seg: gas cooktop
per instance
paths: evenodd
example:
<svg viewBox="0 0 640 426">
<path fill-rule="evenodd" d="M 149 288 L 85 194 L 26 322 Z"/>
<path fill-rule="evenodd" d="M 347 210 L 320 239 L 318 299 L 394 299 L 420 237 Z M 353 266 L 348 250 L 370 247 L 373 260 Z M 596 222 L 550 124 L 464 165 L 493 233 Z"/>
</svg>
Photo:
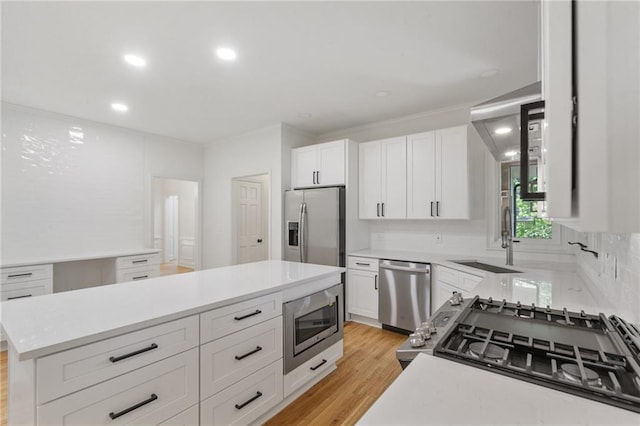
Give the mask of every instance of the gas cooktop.
<svg viewBox="0 0 640 426">
<path fill-rule="evenodd" d="M 437 340 L 437 345 L 432 349 L 433 355 L 489 370 L 640 413 L 640 330 L 616 316 L 593 315 L 549 308 L 480 298 L 466 299 Z"/>
</svg>

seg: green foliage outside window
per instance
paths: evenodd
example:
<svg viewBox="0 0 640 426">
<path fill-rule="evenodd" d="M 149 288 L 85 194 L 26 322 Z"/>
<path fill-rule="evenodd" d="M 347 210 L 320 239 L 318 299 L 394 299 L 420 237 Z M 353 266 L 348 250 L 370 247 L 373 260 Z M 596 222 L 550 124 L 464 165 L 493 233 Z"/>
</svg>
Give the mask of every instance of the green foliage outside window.
<svg viewBox="0 0 640 426">
<path fill-rule="evenodd" d="M 537 202 L 531 202 L 520 200 L 520 191 L 517 191 L 516 204 L 516 220 L 514 236 L 517 238 L 527 238 L 548 239 L 552 239 L 552 221 L 538 217 L 537 206 Z M 520 178 L 519 167 L 513 167 L 511 171 L 512 181 L 512 188 L 519 184 Z M 535 168 L 533 166 L 530 174 L 535 180 Z M 536 191 L 536 186 L 534 183 L 531 190 L 534 192 Z"/>
</svg>

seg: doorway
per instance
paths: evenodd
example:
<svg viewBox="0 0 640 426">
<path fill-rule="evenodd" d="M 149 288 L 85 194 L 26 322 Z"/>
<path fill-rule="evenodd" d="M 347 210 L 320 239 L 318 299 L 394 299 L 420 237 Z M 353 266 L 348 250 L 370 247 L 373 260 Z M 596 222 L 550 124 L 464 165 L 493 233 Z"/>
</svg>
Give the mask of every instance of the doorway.
<svg viewBox="0 0 640 426">
<path fill-rule="evenodd" d="M 200 237 L 199 239 L 200 219 L 199 182 L 186 180 L 156 177 L 152 178 L 153 191 L 153 225 L 152 229 L 153 241 L 153 247 L 161 250 L 161 275 L 167 275 L 186 272 L 191 272 L 199 268 Z"/>
<path fill-rule="evenodd" d="M 269 174 L 256 175 L 232 179 L 232 198 L 233 202 L 232 221 L 233 236 L 232 240 L 233 264 L 249 263 L 269 259 L 269 215 L 270 183 Z"/>
</svg>

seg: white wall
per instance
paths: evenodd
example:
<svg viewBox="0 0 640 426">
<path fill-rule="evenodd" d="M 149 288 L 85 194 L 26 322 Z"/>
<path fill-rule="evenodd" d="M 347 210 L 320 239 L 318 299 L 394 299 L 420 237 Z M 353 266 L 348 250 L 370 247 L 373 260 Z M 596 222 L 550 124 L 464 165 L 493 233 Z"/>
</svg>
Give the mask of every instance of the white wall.
<svg viewBox="0 0 640 426">
<path fill-rule="evenodd" d="M 582 242 L 587 245 L 589 249 L 599 253 L 597 258 L 590 253 L 580 251 L 577 247 L 573 248 L 577 258 L 578 271 L 592 286 L 595 296 L 600 299 L 603 312 L 608 315 L 616 314 L 633 323 L 640 324 L 640 234 L 583 233 L 570 231 L 569 240 Z"/>
<path fill-rule="evenodd" d="M 203 188 L 204 212 L 203 219 L 203 268 L 210 268 L 230 265 L 232 261 L 232 234 L 231 225 L 232 203 L 232 178 L 270 173 L 271 201 L 270 247 L 271 259 L 281 259 L 282 231 L 281 227 L 282 215 L 282 191 L 276 189 L 281 188 L 282 176 L 281 138 L 282 130 L 279 124 L 230 138 L 213 142 L 206 147 L 205 156 L 205 182 Z"/>
<path fill-rule="evenodd" d="M 151 174 L 202 180 L 203 173 L 202 146 L 159 136 L 24 107 L 2 103 L 2 261 L 42 257 L 58 257 L 141 248 L 151 246 Z"/>
</svg>

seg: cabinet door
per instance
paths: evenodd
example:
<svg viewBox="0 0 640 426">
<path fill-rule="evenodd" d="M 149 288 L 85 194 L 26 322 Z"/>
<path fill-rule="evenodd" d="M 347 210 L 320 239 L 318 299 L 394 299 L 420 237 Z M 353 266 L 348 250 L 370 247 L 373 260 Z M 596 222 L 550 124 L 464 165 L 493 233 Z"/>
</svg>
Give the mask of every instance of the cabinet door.
<svg viewBox="0 0 640 426">
<path fill-rule="evenodd" d="M 435 174 L 436 170 L 435 149 L 435 132 L 427 132 L 418 134 L 407 136 L 407 218 L 412 219 L 422 219 L 435 217 L 435 204 L 436 200 L 435 193 Z"/>
<path fill-rule="evenodd" d="M 436 183 L 437 217 L 448 219 L 469 219 L 469 199 L 467 129 L 465 125 L 453 128 L 441 130 L 436 132 L 436 175 L 439 179 Z"/>
<path fill-rule="evenodd" d="M 457 287 L 454 287 L 442 281 L 437 280 L 433 282 L 432 291 L 432 312 L 434 312 L 447 302 L 454 292 L 461 293 L 464 298 L 471 297 L 471 293 Z"/>
<path fill-rule="evenodd" d="M 348 281 L 347 286 L 349 294 L 349 307 L 348 312 L 354 314 L 378 320 L 378 274 L 374 272 L 355 270 L 348 270 Z"/>
<path fill-rule="evenodd" d="M 345 185 L 345 141 L 341 141 L 331 142 L 317 145 L 317 160 L 318 164 L 316 180 L 317 184 L 322 185 Z"/>
<path fill-rule="evenodd" d="M 380 141 L 381 145 L 382 173 L 382 199 L 381 214 L 384 219 L 406 219 L 406 186 L 407 180 L 406 167 L 407 163 L 406 152 L 406 136 Z"/>
<path fill-rule="evenodd" d="M 317 147 L 316 145 L 294 149 L 292 151 L 292 187 L 294 188 L 314 186 L 314 174 L 317 170 Z"/>
<path fill-rule="evenodd" d="M 379 219 L 378 206 L 381 201 L 381 151 L 379 142 L 369 142 L 359 144 L 359 217 L 362 219 Z"/>
</svg>

